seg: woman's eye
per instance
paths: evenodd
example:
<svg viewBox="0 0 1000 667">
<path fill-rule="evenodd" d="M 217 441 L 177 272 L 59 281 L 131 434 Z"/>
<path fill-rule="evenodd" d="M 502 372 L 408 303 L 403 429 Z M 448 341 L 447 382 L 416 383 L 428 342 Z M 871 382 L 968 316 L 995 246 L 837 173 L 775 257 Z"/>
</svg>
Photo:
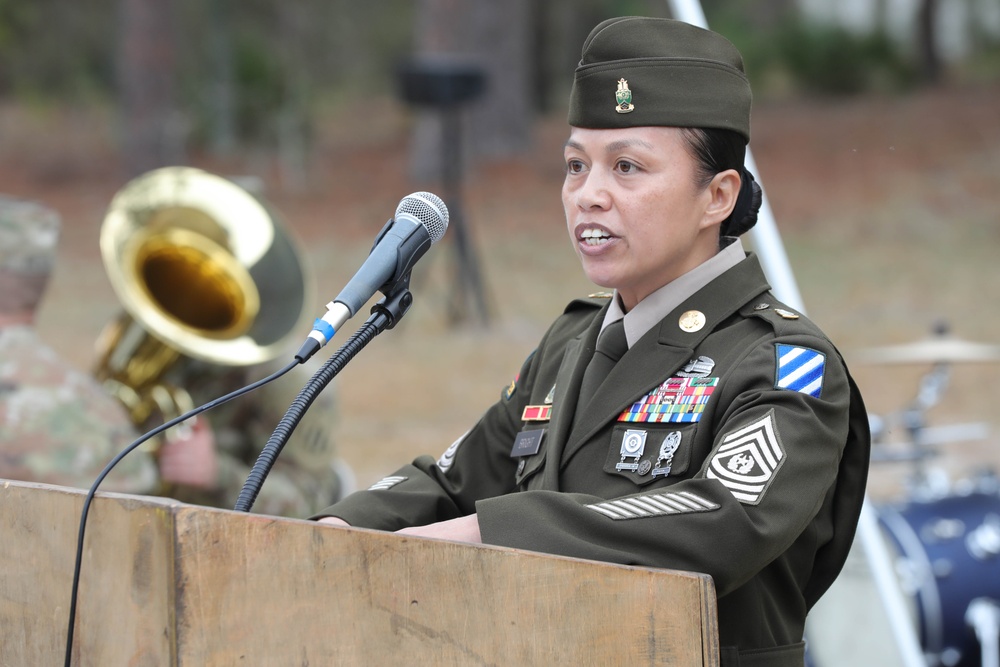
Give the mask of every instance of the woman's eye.
<svg viewBox="0 0 1000 667">
<path fill-rule="evenodd" d="M 567 160 L 567 171 L 570 173 L 579 173 L 583 171 L 584 167 L 583 163 L 579 160 L 573 159 Z"/>
<path fill-rule="evenodd" d="M 628 161 L 624 160 L 619 160 L 616 165 L 616 169 L 620 172 L 624 174 L 628 174 L 633 172 L 637 170 L 637 167 L 632 163 Z"/>
</svg>

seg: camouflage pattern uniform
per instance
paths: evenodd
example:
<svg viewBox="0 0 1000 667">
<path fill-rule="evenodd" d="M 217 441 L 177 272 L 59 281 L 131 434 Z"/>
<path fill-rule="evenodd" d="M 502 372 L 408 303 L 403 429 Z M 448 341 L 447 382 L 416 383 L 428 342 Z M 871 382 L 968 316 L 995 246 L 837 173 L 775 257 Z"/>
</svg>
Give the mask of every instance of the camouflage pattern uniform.
<svg viewBox="0 0 1000 667">
<path fill-rule="evenodd" d="M 95 379 L 71 366 L 39 338 L 31 323 L 54 263 L 60 223 L 56 213 L 37 204 L 0 196 L 0 319 L 8 326 L 0 326 L 0 478 L 49 483 L 89 489 L 107 463 L 137 436 L 123 408 L 103 391 Z M 143 494 L 154 487 L 157 476 L 152 457 L 147 451 L 136 451 L 125 458 L 101 485 L 101 489 Z"/>
<path fill-rule="evenodd" d="M 137 436 L 122 406 L 110 397 L 92 377 L 72 367 L 42 341 L 29 325 L 0 328 L 0 478 L 40 482 L 89 489 L 107 463 Z M 147 493 L 155 487 L 157 474 L 151 455 L 140 448 L 123 459 L 101 485 L 100 489 L 132 493 Z"/>
<path fill-rule="evenodd" d="M 203 413 L 214 433 L 219 469 L 216 487 L 210 490 L 175 485 L 167 494 L 184 502 L 233 509 L 254 464 L 283 416 L 312 374 L 303 366 L 299 366 L 282 377 L 254 391 Z M 334 399 L 332 386 L 328 386 L 315 400 L 286 443 L 261 487 L 252 508 L 255 513 L 302 518 L 340 498 L 346 489 L 338 471 L 332 434 Z M 193 361 L 188 362 L 182 382 L 171 376 L 174 384 L 190 388 L 194 405 L 200 405 L 220 397 L 266 376 L 291 361 L 290 357 L 260 366 L 224 369 Z"/>
</svg>

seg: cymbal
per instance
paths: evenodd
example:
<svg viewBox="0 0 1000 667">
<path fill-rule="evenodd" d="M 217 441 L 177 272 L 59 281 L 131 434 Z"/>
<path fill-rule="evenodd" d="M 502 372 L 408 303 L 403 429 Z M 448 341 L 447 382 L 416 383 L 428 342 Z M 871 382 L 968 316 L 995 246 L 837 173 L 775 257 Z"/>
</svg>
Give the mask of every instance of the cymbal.
<svg viewBox="0 0 1000 667">
<path fill-rule="evenodd" d="M 858 358 L 862 363 L 877 364 L 940 363 L 975 363 L 1000 361 L 1000 345 L 996 345 L 971 342 L 948 336 L 940 336 L 905 344 L 869 348 L 860 352 Z"/>
</svg>

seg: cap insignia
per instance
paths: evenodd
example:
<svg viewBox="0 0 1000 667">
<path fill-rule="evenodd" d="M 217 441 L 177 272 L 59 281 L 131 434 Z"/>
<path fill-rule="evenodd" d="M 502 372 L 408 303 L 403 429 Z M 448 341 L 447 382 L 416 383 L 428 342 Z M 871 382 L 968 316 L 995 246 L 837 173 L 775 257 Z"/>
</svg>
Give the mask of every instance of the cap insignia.
<svg viewBox="0 0 1000 667">
<path fill-rule="evenodd" d="M 618 80 L 618 87 L 615 95 L 617 104 L 616 109 L 616 113 L 629 113 L 635 109 L 632 103 L 632 93 L 628 86 L 628 82 L 623 78 Z"/>
</svg>

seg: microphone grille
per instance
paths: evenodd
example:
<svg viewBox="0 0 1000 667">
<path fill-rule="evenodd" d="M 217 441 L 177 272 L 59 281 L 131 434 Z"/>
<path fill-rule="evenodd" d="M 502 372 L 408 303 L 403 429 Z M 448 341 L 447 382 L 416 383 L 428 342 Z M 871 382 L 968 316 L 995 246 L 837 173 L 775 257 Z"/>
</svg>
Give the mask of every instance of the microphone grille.
<svg viewBox="0 0 1000 667">
<path fill-rule="evenodd" d="M 404 213 L 413 216 L 426 228 L 432 243 L 439 241 L 445 233 L 449 220 L 449 211 L 441 198 L 429 192 L 417 192 L 407 196 L 400 201 L 395 213 L 396 217 Z"/>
</svg>

